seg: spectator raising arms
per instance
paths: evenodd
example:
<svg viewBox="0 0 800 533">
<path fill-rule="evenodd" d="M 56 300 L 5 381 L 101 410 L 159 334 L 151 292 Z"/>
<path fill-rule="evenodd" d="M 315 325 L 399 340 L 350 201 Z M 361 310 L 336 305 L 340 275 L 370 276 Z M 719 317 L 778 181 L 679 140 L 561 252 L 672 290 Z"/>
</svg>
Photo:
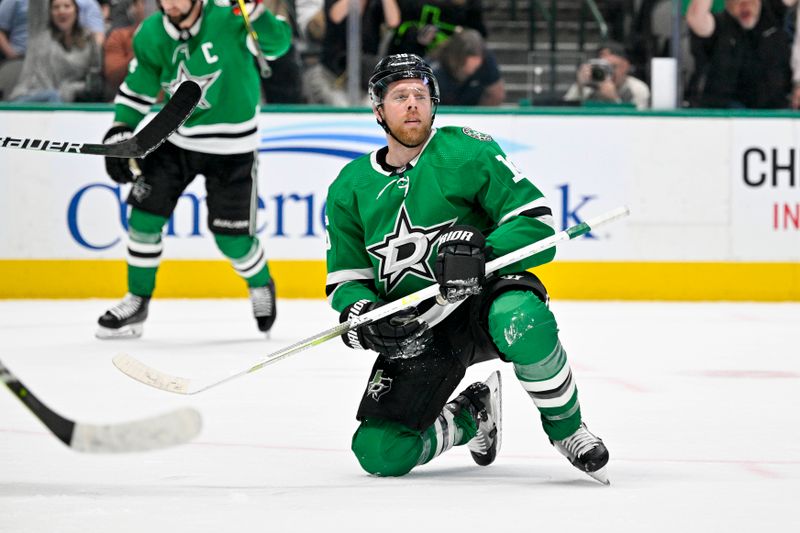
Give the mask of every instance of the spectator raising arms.
<svg viewBox="0 0 800 533">
<path fill-rule="evenodd" d="M 97 45 L 91 34 L 84 29 L 78 21 L 79 10 L 75 0 L 50 0 L 50 11 L 48 29 L 32 38 L 25 59 L 20 79 L 10 95 L 10 100 L 23 101 L 56 102 L 72 102 L 78 99 L 87 101 L 87 79 L 91 70 L 99 64 L 100 53 Z"/>
<path fill-rule="evenodd" d="M 784 21 L 788 8 L 796 4 L 798 0 L 726 0 L 724 12 L 711 14 L 712 0 L 692 0 L 686 14 L 687 24 L 691 30 L 692 52 L 695 58 L 696 68 L 687 92 L 688 99 L 693 107 L 773 109 L 788 107 L 791 84 L 790 59 L 790 38 L 784 27 Z"/>
<path fill-rule="evenodd" d="M 394 34 L 388 48 L 389 54 L 402 53 L 413 53 L 424 57 L 453 35 L 460 27 L 476 29 L 485 39 L 487 32 L 483 19 L 482 0 L 398 0 L 401 21 Z"/>
</svg>

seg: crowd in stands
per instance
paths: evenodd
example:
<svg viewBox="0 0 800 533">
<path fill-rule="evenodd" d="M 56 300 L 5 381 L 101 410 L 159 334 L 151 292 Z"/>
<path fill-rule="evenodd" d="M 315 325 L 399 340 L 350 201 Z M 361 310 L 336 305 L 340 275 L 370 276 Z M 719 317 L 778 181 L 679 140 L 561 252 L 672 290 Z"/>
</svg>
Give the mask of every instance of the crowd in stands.
<svg viewBox="0 0 800 533">
<path fill-rule="evenodd" d="M 110 102 L 123 79 L 132 56 L 131 39 L 140 21 L 158 9 L 157 0 L 0 0 L 0 100 L 22 102 Z M 691 107 L 773 109 L 800 108 L 800 35 L 796 0 L 683 0 L 682 36 L 683 105 Z M 432 64 L 441 85 L 441 105 L 496 106 L 506 103 L 506 91 L 498 59 L 488 44 L 483 0 L 359 0 L 361 64 L 358 85 L 362 90 L 378 59 L 385 54 L 406 52 L 420 54 Z M 609 27 L 609 39 L 590 52 L 576 70 L 575 83 L 559 97 L 563 103 L 623 104 L 642 109 L 650 107 L 649 62 L 652 57 L 670 55 L 669 36 L 653 29 L 672 13 L 670 0 L 597 0 Z M 348 19 L 354 6 L 347 0 L 263 0 L 270 9 L 282 4 L 295 29 L 294 44 L 287 55 L 270 62 L 273 75 L 262 82 L 265 103 L 306 103 L 348 107 L 347 53 Z M 361 94 L 357 104 L 368 105 L 366 94 Z"/>
</svg>

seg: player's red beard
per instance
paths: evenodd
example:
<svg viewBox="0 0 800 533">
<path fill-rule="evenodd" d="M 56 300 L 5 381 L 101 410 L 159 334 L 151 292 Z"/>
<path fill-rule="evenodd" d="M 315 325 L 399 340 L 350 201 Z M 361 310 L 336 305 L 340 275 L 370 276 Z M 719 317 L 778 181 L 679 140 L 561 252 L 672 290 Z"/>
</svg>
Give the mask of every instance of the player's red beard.
<svg viewBox="0 0 800 533">
<path fill-rule="evenodd" d="M 384 119 L 393 135 L 403 144 L 407 146 L 417 146 L 425 141 L 430 134 L 432 126 L 432 119 L 430 116 L 424 117 L 417 113 L 409 113 L 396 120 L 387 120 L 384 114 Z"/>
</svg>

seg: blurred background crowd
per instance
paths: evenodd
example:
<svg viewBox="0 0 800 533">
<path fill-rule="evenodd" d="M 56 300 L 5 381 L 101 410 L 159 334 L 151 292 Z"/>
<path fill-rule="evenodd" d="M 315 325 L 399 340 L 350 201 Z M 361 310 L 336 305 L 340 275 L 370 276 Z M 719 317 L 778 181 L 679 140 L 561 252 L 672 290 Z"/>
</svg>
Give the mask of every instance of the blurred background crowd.
<svg viewBox="0 0 800 533">
<path fill-rule="evenodd" d="M 267 7 L 279 1 L 286 4 L 294 30 L 294 43 L 288 54 L 272 62 L 272 76 L 262 81 L 264 103 L 319 104 L 339 107 L 368 104 L 363 89 L 377 59 L 388 53 L 411 52 L 428 58 L 441 85 L 442 105 L 480 106 L 557 105 L 601 105 L 651 108 L 654 86 L 665 81 L 655 79 L 653 58 L 672 58 L 675 106 L 704 108 L 797 109 L 800 105 L 800 36 L 796 0 L 265 0 Z M 0 0 L 0 99 L 15 102 L 111 102 L 132 58 L 131 39 L 140 21 L 158 10 L 158 0 Z"/>
</svg>

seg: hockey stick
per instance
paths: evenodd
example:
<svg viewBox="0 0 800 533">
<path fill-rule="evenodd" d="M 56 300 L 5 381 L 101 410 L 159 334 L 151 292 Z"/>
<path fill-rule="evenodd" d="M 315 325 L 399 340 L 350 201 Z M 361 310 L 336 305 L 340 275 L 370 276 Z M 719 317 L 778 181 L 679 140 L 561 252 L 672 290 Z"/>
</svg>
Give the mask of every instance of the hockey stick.
<svg viewBox="0 0 800 533">
<path fill-rule="evenodd" d="M 59 415 L 44 404 L 0 362 L 0 379 L 45 426 L 61 441 L 75 451 L 91 453 L 121 453 L 153 450 L 186 443 L 199 434 L 201 427 L 201 416 L 196 410 L 189 408 L 180 409 L 155 417 L 125 423 L 109 425 L 92 425 L 73 421 Z"/>
<path fill-rule="evenodd" d="M 30 138 L 0 137 L 0 148 L 11 148 L 66 153 L 86 154 L 122 158 L 140 158 L 144 157 L 161 145 L 167 138 L 179 128 L 192 113 L 202 94 L 199 84 L 189 80 L 182 83 L 162 109 L 137 134 L 122 142 L 114 144 L 98 144 Z"/>
<path fill-rule="evenodd" d="M 271 68 L 268 64 L 266 58 L 259 46 L 258 41 L 258 35 L 252 25 L 248 14 L 246 8 L 244 0 L 237 0 L 239 6 L 246 30 L 251 38 L 256 52 L 256 58 L 259 68 L 261 77 L 265 79 L 270 77 L 273 74 Z"/>
<path fill-rule="evenodd" d="M 281 360 L 291 355 L 338 337 L 347 332 L 358 327 L 381 319 L 439 294 L 439 286 L 434 284 L 421 290 L 377 308 L 369 312 L 272 353 L 247 369 L 236 371 L 224 378 L 201 381 L 169 375 L 146 365 L 130 355 L 120 354 L 113 358 L 114 365 L 128 376 L 143 383 L 165 391 L 181 394 L 195 394 L 255 371 Z M 620 207 L 605 214 L 578 224 L 554 235 L 531 244 L 486 263 L 486 274 L 494 272 L 523 259 L 554 246 L 559 242 L 577 238 L 602 225 L 628 215 L 629 211 L 627 207 Z"/>
</svg>

